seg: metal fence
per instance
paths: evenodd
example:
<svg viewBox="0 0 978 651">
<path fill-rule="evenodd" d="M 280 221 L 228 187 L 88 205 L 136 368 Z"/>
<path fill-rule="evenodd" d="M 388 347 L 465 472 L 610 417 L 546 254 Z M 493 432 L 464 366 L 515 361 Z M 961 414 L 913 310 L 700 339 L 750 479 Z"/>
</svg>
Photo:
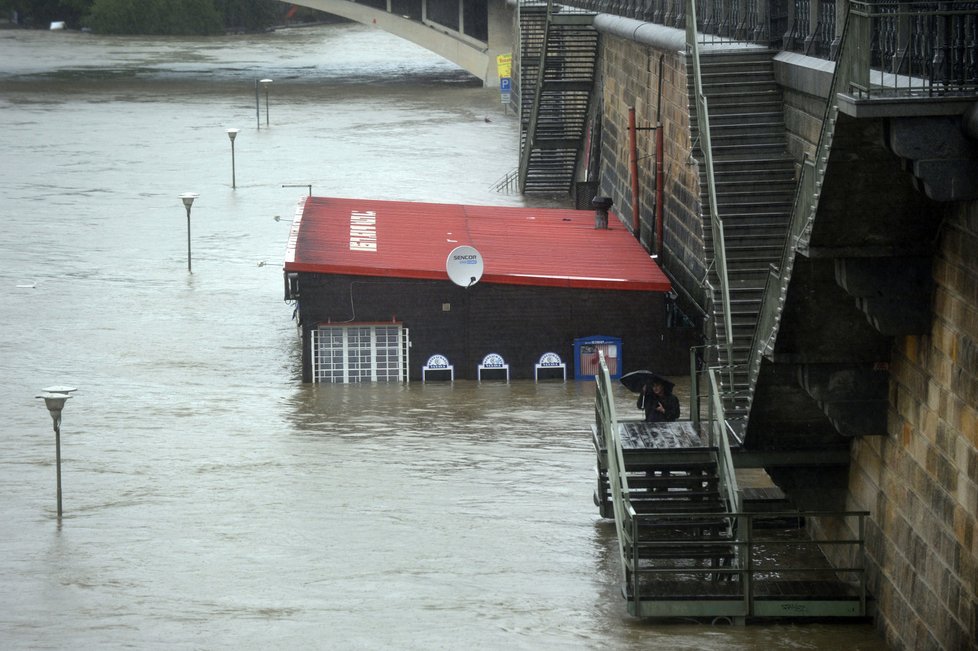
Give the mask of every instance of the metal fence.
<svg viewBox="0 0 978 651">
<path fill-rule="evenodd" d="M 848 11 L 866 19 L 867 54 L 872 55 L 866 64 L 901 79 L 887 80 L 885 86 L 902 91 L 959 88 L 974 91 L 978 38 L 976 34 L 978 2 L 959 0 L 939 2 L 907 2 L 892 0 L 696 0 L 696 29 L 708 41 L 745 41 L 832 60 L 837 56 L 843 24 Z M 595 12 L 616 15 L 679 29 L 687 27 L 686 0 L 571 0 L 562 4 Z M 926 84 L 914 80 L 930 80 Z"/>
</svg>

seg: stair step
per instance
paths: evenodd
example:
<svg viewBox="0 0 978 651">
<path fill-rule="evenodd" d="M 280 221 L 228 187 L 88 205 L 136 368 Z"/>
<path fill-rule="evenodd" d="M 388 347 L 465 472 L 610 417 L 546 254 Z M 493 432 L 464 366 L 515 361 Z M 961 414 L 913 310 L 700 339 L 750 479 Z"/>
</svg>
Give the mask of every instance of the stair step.
<svg viewBox="0 0 978 651">
<path fill-rule="evenodd" d="M 713 50 L 700 52 L 701 67 L 710 69 L 735 67 L 754 64 L 772 67 L 774 57 L 780 52 L 771 50 L 761 49 L 752 51 L 736 50 L 729 50 L 723 51 Z"/>
<path fill-rule="evenodd" d="M 726 236 L 731 227 L 736 228 L 740 219 L 744 219 L 743 228 L 748 228 L 752 225 L 761 225 L 765 219 L 767 224 L 774 225 L 780 221 L 787 224 L 792 205 L 791 201 L 775 202 L 757 202 L 753 204 L 738 202 L 717 201 L 717 211 L 724 225 Z M 756 217 L 758 218 L 757 224 L 752 224 L 748 221 Z"/>
<path fill-rule="evenodd" d="M 749 207 L 754 206 L 755 210 L 749 212 L 763 217 L 769 215 L 778 216 L 787 223 L 794 196 L 788 193 L 768 192 L 760 192 L 753 194 L 748 192 L 740 193 L 723 192 L 719 187 L 716 192 L 717 206 L 728 206 Z M 705 204 L 708 200 L 708 196 L 704 187 L 701 199 Z M 787 209 L 781 206 L 787 204 Z M 739 222 L 740 223 L 749 223 L 749 221 Z M 778 208 L 772 208 L 776 204 Z M 721 211 L 721 217 L 725 216 Z"/>
<path fill-rule="evenodd" d="M 775 143 L 723 144 L 718 146 L 715 142 L 713 148 L 713 155 L 714 161 L 734 158 L 747 161 L 758 159 L 767 159 L 772 157 L 772 154 L 779 154 L 785 151 L 783 142 Z"/>
<path fill-rule="evenodd" d="M 796 180 L 794 162 L 787 154 L 783 154 L 764 159 L 742 160 L 714 160 L 714 176 L 715 182 L 740 182 L 744 179 L 753 180 L 760 182 L 771 180 Z"/>
<path fill-rule="evenodd" d="M 705 503 L 717 504 L 720 500 L 720 495 L 718 491 L 658 490 L 649 490 L 636 493 L 633 489 L 631 499 L 640 499 L 647 503 L 658 502 L 666 505 L 689 504 L 701 506 Z"/>
<path fill-rule="evenodd" d="M 761 193 L 776 194 L 776 193 L 792 197 L 795 191 L 796 184 L 793 178 L 780 178 L 780 174 L 774 178 L 763 178 L 757 179 L 752 182 L 735 181 L 725 178 L 717 180 L 716 172 L 714 186 L 718 194 L 722 193 L 725 196 L 752 195 Z M 701 189 L 705 189 L 707 183 L 705 179 L 700 182 Z"/>
<path fill-rule="evenodd" d="M 707 486 L 715 487 L 719 482 L 719 478 L 715 476 L 669 474 L 665 475 L 649 475 L 645 473 L 628 475 L 628 483 L 631 488 L 677 488 L 698 489 Z"/>
<path fill-rule="evenodd" d="M 723 504 L 708 502 L 680 502 L 668 503 L 630 498 L 631 503 L 636 512 L 644 514 L 659 513 L 667 514 L 686 513 L 724 513 L 726 510 Z"/>
<path fill-rule="evenodd" d="M 738 131 L 724 131 L 711 128 L 711 142 L 715 156 L 717 151 L 730 146 L 776 146 L 781 150 L 786 150 L 786 143 L 783 132 L 772 131 L 768 129 L 743 127 Z"/>
<path fill-rule="evenodd" d="M 746 124 L 757 121 L 776 123 L 783 122 L 783 113 L 779 110 L 757 111 L 740 111 L 729 108 L 721 112 L 710 111 L 710 122 L 712 127 L 721 124 Z M 690 117 L 690 125 L 696 126 L 698 118 L 694 112 Z"/>
<path fill-rule="evenodd" d="M 644 518 L 637 522 L 640 531 L 648 531 L 660 536 L 662 531 L 675 530 L 681 531 L 690 529 L 717 530 L 726 529 L 730 523 L 728 518 L 720 516 L 707 517 L 701 516 L 688 517 L 684 516 L 671 516 L 665 513 L 662 517 L 654 518 Z"/>
<path fill-rule="evenodd" d="M 763 113 L 782 111 L 783 99 L 778 95 L 772 94 L 758 97 L 747 95 L 736 95 L 717 97 L 707 97 L 711 121 L 714 115 L 721 115 L 732 111 L 738 114 L 746 112 Z M 691 114 L 695 113 L 695 103 L 691 98 L 689 102 L 689 109 Z"/>
<path fill-rule="evenodd" d="M 774 116 L 755 117 L 754 119 L 744 119 L 738 113 L 735 119 L 714 119 L 714 115 L 710 115 L 711 136 L 716 137 L 730 134 L 741 135 L 765 134 L 778 133 L 784 141 L 785 126 L 783 121 Z M 698 125 L 694 121 L 692 125 L 695 129 Z"/>
<path fill-rule="evenodd" d="M 723 235 L 725 242 L 731 238 L 774 237 L 784 238 L 788 228 L 788 211 L 772 212 L 754 212 L 751 208 L 736 205 L 728 206 L 719 205 L 718 211 L 723 227 Z M 713 238 L 712 228 L 706 228 L 704 237 Z"/>
</svg>

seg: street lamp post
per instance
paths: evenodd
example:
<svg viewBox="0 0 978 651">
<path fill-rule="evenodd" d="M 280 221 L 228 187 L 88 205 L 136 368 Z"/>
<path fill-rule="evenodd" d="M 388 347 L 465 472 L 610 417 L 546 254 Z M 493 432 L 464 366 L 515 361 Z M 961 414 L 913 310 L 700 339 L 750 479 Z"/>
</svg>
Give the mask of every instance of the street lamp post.
<svg viewBox="0 0 978 651">
<path fill-rule="evenodd" d="M 265 94 L 266 120 L 266 127 L 269 126 L 269 85 L 274 81 L 268 78 L 264 78 L 259 81 L 263 88 L 264 88 Z"/>
<path fill-rule="evenodd" d="M 230 128 L 226 130 L 231 144 L 232 175 L 232 188 L 236 188 L 235 161 L 235 155 L 234 144 L 236 136 L 240 130 L 236 128 Z"/>
<path fill-rule="evenodd" d="M 192 273 L 191 254 L 191 231 L 190 224 L 191 208 L 194 201 L 199 195 L 198 193 L 188 193 L 181 194 L 180 196 L 186 209 L 187 217 L 187 226 L 188 272 Z"/>
<path fill-rule="evenodd" d="M 57 516 L 60 521 L 63 512 L 62 504 L 61 469 L 60 434 L 61 415 L 66 401 L 72 396 L 68 395 L 76 388 L 57 386 L 43 389 L 44 393 L 35 397 L 44 400 L 53 422 L 53 427 L 56 437 L 56 466 Z"/>
</svg>

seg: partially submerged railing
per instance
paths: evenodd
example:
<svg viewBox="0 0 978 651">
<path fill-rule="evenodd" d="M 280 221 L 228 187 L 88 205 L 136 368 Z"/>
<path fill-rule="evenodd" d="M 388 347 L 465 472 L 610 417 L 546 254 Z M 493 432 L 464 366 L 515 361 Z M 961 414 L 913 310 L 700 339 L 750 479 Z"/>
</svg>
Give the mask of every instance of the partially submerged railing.
<svg viewBox="0 0 978 651">
<path fill-rule="evenodd" d="M 510 194 L 518 191 L 519 187 L 519 168 L 515 168 L 506 174 L 494 183 L 491 187 L 491 189 L 497 192 Z"/>
<path fill-rule="evenodd" d="M 607 452 L 608 479 L 613 499 L 613 508 L 619 546 L 620 559 L 626 574 L 626 583 L 629 575 L 625 554 L 626 547 L 634 540 L 629 523 L 634 519 L 636 513 L 629 501 L 629 491 L 614 401 L 614 390 L 603 351 L 599 351 L 599 371 L 596 377 L 595 419 L 599 434 Z"/>
<path fill-rule="evenodd" d="M 719 397 L 716 370 L 710 370 L 712 416 L 709 433 L 710 445 L 718 448 L 719 487 L 729 505 L 727 513 L 638 513 L 629 500 L 630 491 L 614 402 L 614 387 L 602 353 L 596 378 L 595 421 L 607 453 L 608 481 L 611 489 L 620 560 L 623 573 L 623 590 L 631 613 L 639 617 L 863 617 L 867 615 L 867 579 L 864 565 L 866 512 L 780 512 L 750 513 L 742 511 L 732 457 L 729 451 L 729 429 L 723 417 L 723 404 Z M 695 562 L 655 565 L 676 548 L 677 538 L 650 536 L 648 532 L 673 523 L 680 525 L 701 521 L 707 516 L 727 522 L 725 535 L 685 541 L 678 539 L 678 545 L 692 545 L 713 562 L 706 565 Z M 806 518 L 842 518 L 856 521 L 844 537 L 810 537 L 803 525 Z M 850 559 L 846 565 L 832 566 L 822 553 L 828 547 L 844 548 L 831 556 Z"/>
<path fill-rule="evenodd" d="M 626 593 L 638 596 L 640 592 L 639 577 L 641 573 L 640 531 L 649 516 L 640 516 L 631 503 L 627 473 L 614 402 L 614 389 L 603 353 L 599 352 L 599 372 L 596 377 L 595 420 L 599 435 L 607 452 L 607 474 L 613 500 L 613 509 L 619 544 L 619 552 L 624 574 Z M 710 425 L 708 445 L 716 450 L 717 462 L 718 487 L 726 504 L 726 511 L 740 512 L 741 505 L 726 422 L 715 371 L 711 371 L 711 414 L 716 415 Z M 646 549 L 677 544 L 675 540 L 650 541 L 642 540 L 641 548 Z M 660 515 L 656 515 L 659 519 L 702 518 L 704 513 Z M 727 519 L 729 541 L 735 534 L 734 521 Z M 706 541 L 704 546 L 711 546 L 716 542 Z M 718 517 L 726 519 L 726 513 L 719 513 Z"/>
<path fill-rule="evenodd" d="M 696 544 L 721 551 L 725 549 L 740 561 L 728 566 L 632 567 L 632 581 L 627 587 L 631 613 L 640 617 L 865 617 L 869 614 L 867 576 L 864 560 L 866 512 L 793 511 L 759 513 L 737 512 L 726 515 L 737 522 L 737 538 L 729 540 L 705 540 Z M 810 537 L 803 525 L 806 519 L 841 518 L 857 520 L 850 537 Z M 845 566 L 831 566 L 822 554 L 826 548 L 836 548 L 835 556 L 846 556 L 852 560 Z M 632 528 L 635 533 L 653 516 L 640 514 L 633 519 Z M 670 545 L 667 540 L 660 543 L 642 543 L 648 548 Z M 675 514 L 675 517 L 689 517 L 697 514 Z"/>
</svg>

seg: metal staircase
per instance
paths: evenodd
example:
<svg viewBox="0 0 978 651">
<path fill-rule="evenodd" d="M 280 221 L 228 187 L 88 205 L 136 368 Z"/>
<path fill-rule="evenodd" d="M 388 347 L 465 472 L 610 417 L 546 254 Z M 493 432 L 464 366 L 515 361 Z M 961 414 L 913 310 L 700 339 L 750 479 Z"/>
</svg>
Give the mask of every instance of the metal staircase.
<svg viewBox="0 0 978 651">
<path fill-rule="evenodd" d="M 789 224 L 795 187 L 793 160 L 787 152 L 781 92 L 774 78 L 772 52 L 765 49 L 742 49 L 735 50 L 715 50 L 699 54 L 702 92 L 708 100 L 710 138 L 703 138 L 699 131 L 699 120 L 693 110 L 691 127 L 695 144 L 694 154 L 701 166 L 701 195 L 703 204 L 707 206 L 709 191 L 705 163 L 706 157 L 699 144 L 711 141 L 716 210 L 722 225 L 723 254 L 718 253 L 713 230 L 704 224 L 706 258 L 725 260 L 726 283 L 729 297 L 729 321 L 724 313 L 725 306 L 720 293 L 723 285 L 717 263 L 712 266 L 709 281 L 714 294 L 713 311 L 717 342 L 727 342 L 727 327 L 731 328 L 730 347 L 719 345 L 717 363 L 730 371 L 721 375 L 724 407 L 736 433 L 742 433 L 750 403 L 748 362 L 770 265 L 780 261 Z"/>
<path fill-rule="evenodd" d="M 521 135 L 519 177 L 519 189 L 526 193 L 566 194 L 571 191 L 584 138 L 595 74 L 598 45 L 598 32 L 592 28 L 593 13 L 568 8 L 549 2 L 545 4 L 520 4 L 520 76 L 521 82 L 520 101 Z"/>
<path fill-rule="evenodd" d="M 701 435 L 687 423 L 618 422 L 613 387 L 603 354 L 596 379 L 594 442 L 598 456 L 598 485 L 595 499 L 604 517 L 614 517 L 623 578 L 621 587 L 630 614 L 639 617 L 727 617 L 739 622 L 762 617 L 865 617 L 870 611 L 863 555 L 866 512 L 746 512 L 738 485 L 715 370 L 710 373 L 712 411 L 715 417 Z M 851 517 L 856 523 L 856 535 L 849 537 L 814 537 L 801 525 L 811 516 Z M 845 567 L 832 567 L 819 549 L 824 545 L 846 550 L 853 562 Z"/>
</svg>

